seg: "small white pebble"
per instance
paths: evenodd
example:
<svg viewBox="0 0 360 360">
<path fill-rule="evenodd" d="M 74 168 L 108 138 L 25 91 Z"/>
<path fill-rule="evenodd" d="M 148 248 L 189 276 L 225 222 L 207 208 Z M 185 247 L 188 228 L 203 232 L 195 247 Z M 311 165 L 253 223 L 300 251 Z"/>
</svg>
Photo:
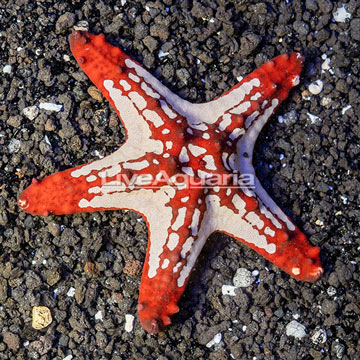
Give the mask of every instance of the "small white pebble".
<svg viewBox="0 0 360 360">
<path fill-rule="evenodd" d="M 65 287 L 64 286 L 60 286 L 60 287 L 55 289 L 54 292 L 55 295 L 61 294 L 65 291 Z"/>
<path fill-rule="evenodd" d="M 253 283 L 255 279 L 252 277 L 251 273 L 248 269 L 244 268 L 239 268 L 233 278 L 233 282 L 234 286 L 239 287 L 247 287 L 251 285 Z"/>
<path fill-rule="evenodd" d="M 100 310 L 95 314 L 94 318 L 95 316 L 95 320 L 99 320 L 102 321 L 103 319 L 102 311 Z"/>
<path fill-rule="evenodd" d="M 134 329 L 133 328 L 134 316 L 130 314 L 126 314 L 125 317 L 125 331 L 130 332 Z"/>
<path fill-rule="evenodd" d="M 29 120 L 33 120 L 38 116 L 39 112 L 39 110 L 37 106 L 35 105 L 27 107 L 26 106 L 23 110 L 23 113 Z"/>
<path fill-rule="evenodd" d="M 58 104 L 47 102 L 43 102 L 39 104 L 39 108 L 45 110 L 58 112 L 62 110 L 63 106 Z"/>
<path fill-rule="evenodd" d="M 49 145 L 51 146 L 51 143 L 47 135 L 45 135 L 44 138 L 45 142 Z"/>
<path fill-rule="evenodd" d="M 159 59 L 160 58 L 165 57 L 170 54 L 168 53 L 170 52 L 165 52 L 161 50 L 160 50 L 158 54 Z"/>
<path fill-rule="evenodd" d="M 236 296 L 235 290 L 239 287 L 228 285 L 223 285 L 222 288 L 222 295 L 235 296 Z"/>
<path fill-rule="evenodd" d="M 323 89 L 323 81 L 319 79 L 314 82 L 310 84 L 308 88 L 311 93 L 315 95 L 319 94 Z"/>
<path fill-rule="evenodd" d="M 66 295 L 69 297 L 73 297 L 75 294 L 75 289 L 74 287 L 70 287 Z"/>
<path fill-rule="evenodd" d="M 70 60 L 70 56 L 66 54 L 65 55 L 64 53 L 63 58 L 65 62 L 69 62 Z"/>
<path fill-rule="evenodd" d="M 321 118 L 308 112 L 307 115 L 309 116 L 310 120 L 311 123 L 313 124 L 317 124 L 321 123 Z"/>
<path fill-rule="evenodd" d="M 12 72 L 12 66 L 8 64 L 4 66 L 2 70 L 4 72 L 2 73 L 9 74 Z"/>
<path fill-rule="evenodd" d="M 256 270 L 253 270 L 251 274 L 252 274 L 253 277 L 257 277 L 260 273 L 259 270 L 255 269 Z"/>
<path fill-rule="evenodd" d="M 347 12 L 346 7 L 345 9 L 345 4 L 342 4 L 344 5 L 340 8 L 336 8 L 338 9 L 333 13 L 334 19 L 337 22 L 346 22 L 346 20 L 351 18 L 351 14 Z"/>
<path fill-rule="evenodd" d="M 64 359 L 63 357 L 63 360 L 72 360 L 73 359 L 73 355 L 69 354 L 71 355 L 67 355 Z"/>
<path fill-rule="evenodd" d="M 16 153 L 20 150 L 21 146 L 21 142 L 17 139 L 13 138 L 14 139 L 11 139 L 8 145 L 8 150 L 10 154 Z"/>
<path fill-rule="evenodd" d="M 344 205 L 345 203 L 345 206 L 348 202 L 348 198 L 346 196 L 342 195 L 340 197 Z"/>
<path fill-rule="evenodd" d="M 326 56 L 328 55 L 324 54 L 322 56 L 323 61 L 324 60 L 321 66 L 322 70 L 330 70 L 330 63 L 331 59 Z"/>
<path fill-rule="evenodd" d="M 299 339 L 304 338 L 302 337 L 306 336 L 306 327 L 295 320 L 292 320 L 291 322 L 287 324 L 286 329 L 286 335 L 288 336 L 292 336 Z"/>
</svg>

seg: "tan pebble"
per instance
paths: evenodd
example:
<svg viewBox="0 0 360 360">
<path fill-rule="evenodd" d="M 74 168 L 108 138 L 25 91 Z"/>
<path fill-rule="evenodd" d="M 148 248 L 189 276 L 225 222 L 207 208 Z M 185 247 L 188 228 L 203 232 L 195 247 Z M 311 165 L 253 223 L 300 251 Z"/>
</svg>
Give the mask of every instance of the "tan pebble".
<svg viewBox="0 0 360 360">
<path fill-rule="evenodd" d="M 84 269 L 85 273 L 89 275 L 93 275 L 97 273 L 98 271 L 97 264 L 92 262 L 87 262 L 84 267 Z"/>
<path fill-rule="evenodd" d="M 303 100 L 310 100 L 311 96 L 309 94 L 308 90 L 305 90 L 301 93 Z"/>
<path fill-rule="evenodd" d="M 46 327 L 51 324 L 52 320 L 50 309 L 44 306 L 34 306 L 32 310 L 32 327 L 35 329 L 42 329 Z"/>
<path fill-rule="evenodd" d="M 54 121 L 54 120 L 49 118 L 49 120 L 48 118 L 45 124 L 45 130 L 48 131 L 55 131 L 56 129 L 56 125 Z"/>
<path fill-rule="evenodd" d="M 123 272 L 126 274 L 131 276 L 140 274 L 141 270 L 141 263 L 137 260 L 133 260 L 135 261 L 126 262 Z"/>
<path fill-rule="evenodd" d="M 83 284 L 79 284 L 76 289 L 75 292 L 75 299 L 78 304 L 82 304 L 82 303 L 84 300 L 86 292 L 86 288 Z"/>
<path fill-rule="evenodd" d="M 24 173 L 20 172 L 22 171 L 18 171 L 14 173 L 18 176 L 19 180 L 20 179 L 24 177 Z"/>
<path fill-rule="evenodd" d="M 88 94 L 93 98 L 96 100 L 101 102 L 103 99 L 103 97 L 100 91 L 94 86 L 90 86 L 88 89 Z"/>
</svg>

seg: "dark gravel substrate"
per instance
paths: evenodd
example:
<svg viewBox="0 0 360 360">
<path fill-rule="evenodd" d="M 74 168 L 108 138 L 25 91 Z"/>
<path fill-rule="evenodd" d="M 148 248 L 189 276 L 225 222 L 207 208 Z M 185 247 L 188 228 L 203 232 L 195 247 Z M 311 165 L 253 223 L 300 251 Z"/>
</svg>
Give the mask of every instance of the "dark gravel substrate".
<svg viewBox="0 0 360 360">
<path fill-rule="evenodd" d="M 8 0 L 0 3 L 0 359 L 268 359 L 359 359 L 360 339 L 359 209 L 360 201 L 359 162 L 360 146 L 359 101 L 360 2 L 354 1 L 311 0 L 303 1 L 182 0 L 143 1 L 119 0 L 56 1 Z M 108 41 L 121 46 L 175 92 L 194 103 L 211 100 L 234 85 L 238 76 L 247 74 L 270 58 L 287 51 L 298 50 L 306 57 L 305 69 L 300 82 L 263 131 L 257 144 L 255 160 L 257 173 L 267 191 L 305 233 L 313 245 L 320 245 L 325 275 L 314 284 L 296 281 L 229 237 L 215 234 L 207 242 L 180 303 L 181 312 L 172 317 L 173 324 L 159 335 L 147 335 L 135 316 L 140 279 L 139 264 L 143 264 L 147 242 L 147 230 L 144 222 L 134 213 L 122 211 L 42 218 L 21 212 L 16 203 L 18 195 L 31 181 L 110 153 L 124 141 L 124 130 L 107 102 L 94 99 L 86 92 L 92 84 L 79 68 L 70 52 L 67 37 L 80 21 L 94 34 L 104 33 Z M 235 296 L 222 295 L 222 285 L 230 285 L 238 267 L 259 271 L 251 285 L 237 290 Z M 34 330 L 31 325 L 31 312 L 34 305 L 44 305 L 51 309 L 53 321 L 45 330 Z M 40 110 L 36 118 L 30 121 L 22 110 L 44 100 L 64 106 L 61 112 Z M 287 334 L 291 320 L 305 326 L 305 336 L 298 338 Z M 309 85 L 320 78 L 325 86 L 318 96 L 310 93 Z M 124 328 L 126 314 L 135 315 L 134 329 L 128 333 Z M 334 13 L 344 4 L 344 23 Z M 206 346 L 218 334 L 216 344 Z"/>
</svg>

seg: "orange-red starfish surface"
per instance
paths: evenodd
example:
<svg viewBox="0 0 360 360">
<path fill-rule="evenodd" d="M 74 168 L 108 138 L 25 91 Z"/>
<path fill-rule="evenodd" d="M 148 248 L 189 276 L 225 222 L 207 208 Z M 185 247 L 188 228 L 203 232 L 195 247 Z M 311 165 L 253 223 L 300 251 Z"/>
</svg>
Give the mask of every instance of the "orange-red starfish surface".
<svg viewBox="0 0 360 360">
<path fill-rule="evenodd" d="M 293 277 L 305 281 L 315 281 L 323 272 L 319 258 L 319 248 L 310 246 L 305 236 L 269 197 L 256 177 L 252 162 L 254 144 L 261 129 L 294 85 L 298 84 L 303 61 L 301 54 L 293 53 L 281 55 L 260 67 L 219 98 L 204 104 L 193 104 L 175 95 L 140 65 L 120 50 L 106 42 L 103 35 L 96 36 L 85 32 L 76 31 L 70 37 L 71 50 L 80 66 L 115 109 L 127 130 L 127 141 L 114 153 L 102 159 L 51 175 L 42 180 L 36 180 L 19 196 L 18 205 L 26 212 L 43 216 L 108 210 L 129 209 L 138 212 L 145 219 L 149 232 L 149 242 L 141 281 L 138 308 L 140 322 L 147 332 L 156 333 L 171 322 L 170 316 L 179 311 L 177 303 L 184 290 L 197 257 L 210 234 L 217 231 L 226 233 L 250 247 Z"/>
</svg>

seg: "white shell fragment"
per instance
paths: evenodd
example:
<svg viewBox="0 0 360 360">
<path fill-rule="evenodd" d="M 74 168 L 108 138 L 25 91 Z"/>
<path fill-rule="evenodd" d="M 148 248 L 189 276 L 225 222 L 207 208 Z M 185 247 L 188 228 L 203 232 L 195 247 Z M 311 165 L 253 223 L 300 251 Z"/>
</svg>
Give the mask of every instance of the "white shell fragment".
<svg viewBox="0 0 360 360">
<path fill-rule="evenodd" d="M 74 287 L 70 287 L 66 295 L 69 297 L 74 297 L 75 293 L 75 289 Z"/>
<path fill-rule="evenodd" d="M 47 102 L 43 102 L 39 104 L 39 108 L 45 110 L 49 111 L 53 111 L 58 112 L 62 110 L 63 106 L 63 105 Z"/>
<path fill-rule="evenodd" d="M 345 114 L 348 110 L 352 108 L 352 105 L 347 105 L 347 106 L 343 108 L 341 112 L 343 116 L 344 114 L 345 116 Z"/>
<path fill-rule="evenodd" d="M 71 355 L 67 355 L 64 359 L 63 357 L 63 360 L 72 360 L 73 359 L 73 355 L 69 354 Z"/>
<path fill-rule="evenodd" d="M 125 331 L 130 332 L 134 329 L 133 328 L 134 316 L 130 314 L 126 314 L 125 317 Z"/>
<path fill-rule="evenodd" d="M 8 64 L 4 66 L 2 70 L 4 72 L 2 73 L 9 74 L 12 72 L 12 66 Z"/>
<path fill-rule="evenodd" d="M 206 346 L 207 347 L 209 348 L 216 344 L 219 344 L 222 338 L 222 334 L 221 333 L 217 333 L 212 340 L 207 343 Z"/>
<path fill-rule="evenodd" d="M 307 114 L 309 117 L 311 123 L 314 124 L 320 124 L 322 120 L 321 119 L 321 118 L 315 115 L 308 112 Z"/>
<path fill-rule="evenodd" d="M 308 88 L 310 92 L 314 95 L 318 95 L 323 89 L 323 81 L 321 80 L 316 80 L 316 81 L 310 84 Z"/>
</svg>

